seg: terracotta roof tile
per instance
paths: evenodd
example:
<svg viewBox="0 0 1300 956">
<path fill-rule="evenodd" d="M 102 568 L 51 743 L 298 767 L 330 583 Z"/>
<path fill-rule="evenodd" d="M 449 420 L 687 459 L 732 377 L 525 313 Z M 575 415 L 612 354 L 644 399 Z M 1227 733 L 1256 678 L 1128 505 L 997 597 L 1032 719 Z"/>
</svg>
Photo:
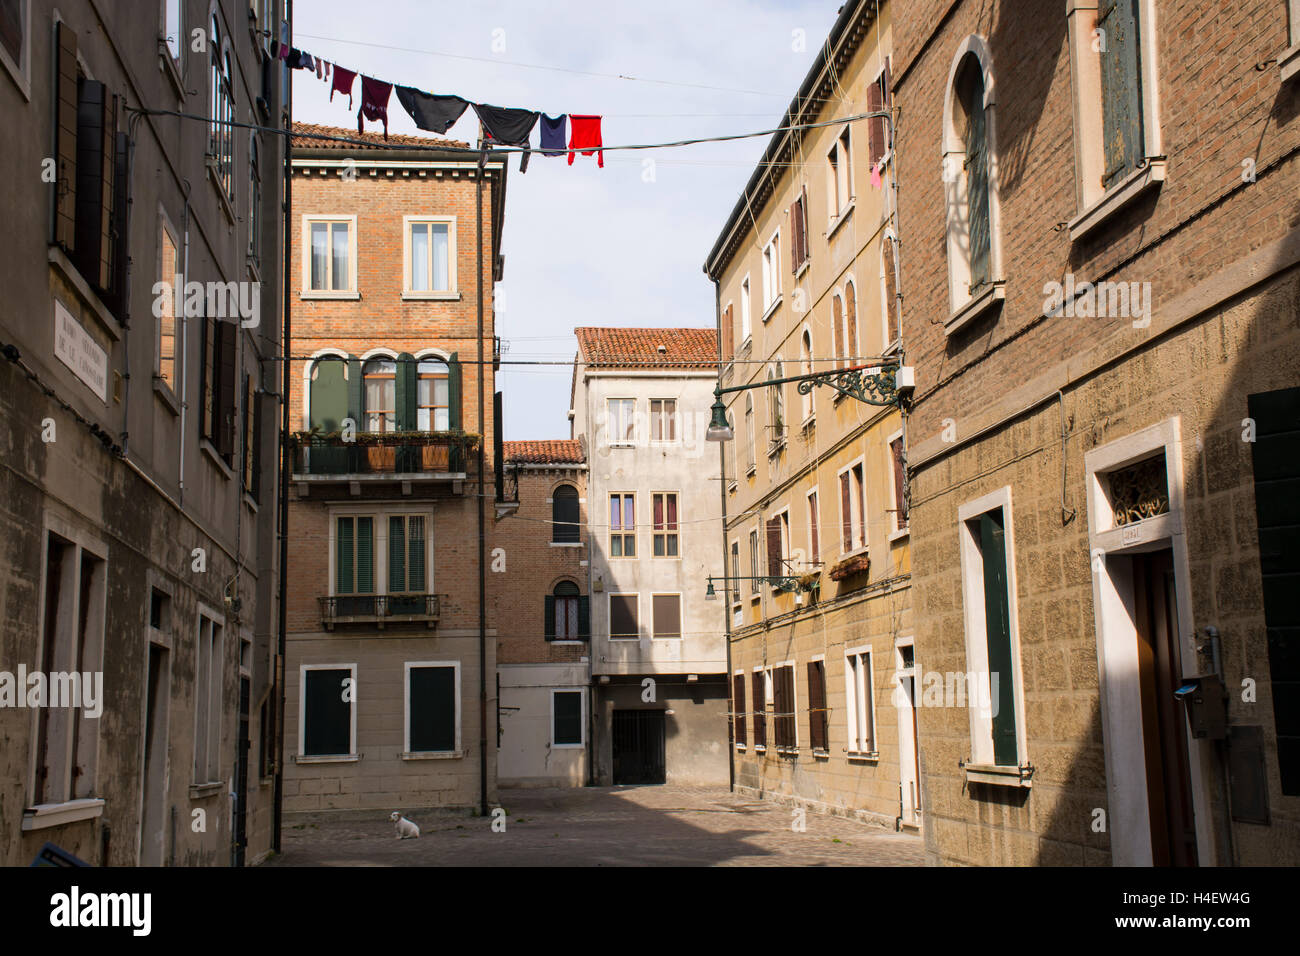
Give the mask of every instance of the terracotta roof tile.
<svg viewBox="0 0 1300 956">
<path fill-rule="evenodd" d="M 580 327 L 575 329 L 582 360 L 591 365 L 610 366 L 643 366 L 648 365 L 695 369 L 714 368 L 717 364 L 717 332 L 711 328 L 618 328 Z"/>
<path fill-rule="evenodd" d="M 530 440 L 526 441 L 503 441 L 503 458 L 506 463 L 535 464 L 579 464 L 585 461 L 580 442 L 576 440 Z"/>
<path fill-rule="evenodd" d="M 294 135 L 291 140 L 292 147 L 299 149 L 330 149 L 347 150 L 382 149 L 394 146 L 418 146 L 432 149 L 447 148 L 470 149 L 469 144 L 451 139 L 390 133 L 386 142 L 382 132 L 369 131 L 359 134 L 356 130 L 323 125 L 295 122 L 292 127 L 296 133 L 314 134 L 312 136 Z M 313 136 L 340 137 L 354 142 L 343 142 L 327 139 L 317 139 Z"/>
</svg>

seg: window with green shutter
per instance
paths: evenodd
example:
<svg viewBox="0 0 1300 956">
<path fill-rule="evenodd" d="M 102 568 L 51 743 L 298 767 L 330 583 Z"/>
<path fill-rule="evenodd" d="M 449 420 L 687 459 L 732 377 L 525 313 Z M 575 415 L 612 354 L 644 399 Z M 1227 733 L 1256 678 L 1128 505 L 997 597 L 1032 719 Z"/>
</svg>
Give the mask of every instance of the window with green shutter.
<svg viewBox="0 0 1300 956">
<path fill-rule="evenodd" d="M 994 760 L 998 766 L 1018 766 L 1014 697 L 1014 674 L 1012 664 L 1006 548 L 1003 511 L 999 508 L 980 515 L 978 522 L 978 537 L 982 563 L 988 664 L 991 686 L 992 675 L 996 675 L 996 699 L 993 703 L 992 729 Z"/>
<path fill-rule="evenodd" d="M 336 519 L 335 554 L 335 594 L 374 594 L 373 518 L 368 516 L 341 516 Z"/>
<path fill-rule="evenodd" d="M 1143 159 L 1143 125 L 1140 64 L 1138 0 L 1101 0 L 1097 13 L 1102 99 L 1104 167 L 1101 184 L 1104 191 L 1136 169 Z"/>
<path fill-rule="evenodd" d="M 420 515 L 395 515 L 389 517 L 388 552 L 388 594 L 410 593 L 418 594 L 426 592 L 425 529 L 425 517 Z"/>
</svg>

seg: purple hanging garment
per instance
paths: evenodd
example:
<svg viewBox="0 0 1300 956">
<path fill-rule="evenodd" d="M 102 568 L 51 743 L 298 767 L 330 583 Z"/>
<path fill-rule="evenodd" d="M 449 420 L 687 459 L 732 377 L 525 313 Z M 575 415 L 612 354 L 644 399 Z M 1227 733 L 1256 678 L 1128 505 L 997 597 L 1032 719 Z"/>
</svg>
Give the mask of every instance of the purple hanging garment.
<svg viewBox="0 0 1300 956">
<path fill-rule="evenodd" d="M 567 114 L 562 114 L 557 117 L 551 117 L 543 114 L 540 119 L 540 146 L 539 150 L 544 156 L 562 156 L 566 150 L 567 136 Z"/>
<path fill-rule="evenodd" d="M 363 132 L 363 118 L 371 121 L 382 120 L 385 141 L 388 137 L 387 126 L 387 109 L 393 85 L 363 75 L 361 79 L 362 101 L 358 116 L 358 132 Z"/>
<path fill-rule="evenodd" d="M 330 96 L 331 102 L 335 92 L 343 93 L 349 96 L 349 110 L 352 105 L 352 87 L 357 72 L 334 66 L 334 78 Z"/>
</svg>

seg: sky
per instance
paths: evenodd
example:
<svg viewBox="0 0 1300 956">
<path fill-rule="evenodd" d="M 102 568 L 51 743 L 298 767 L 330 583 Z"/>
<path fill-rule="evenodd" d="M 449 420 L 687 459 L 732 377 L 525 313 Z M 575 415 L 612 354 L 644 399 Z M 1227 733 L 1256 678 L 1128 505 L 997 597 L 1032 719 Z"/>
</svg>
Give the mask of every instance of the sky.
<svg viewBox="0 0 1300 956">
<path fill-rule="evenodd" d="M 377 79 L 499 106 L 601 116 L 606 145 L 651 143 L 775 128 L 836 17 L 837 0 L 766 2 L 758 0 L 636 0 L 448 3 L 425 0 L 297 0 L 294 6 L 295 46 Z M 592 157 L 552 158 L 533 154 L 527 173 L 519 176 L 517 155 L 510 157 L 503 238 L 504 280 L 497 284 L 497 327 L 505 360 L 573 360 L 576 326 L 712 327 L 715 323 L 714 288 L 701 266 L 769 139 L 758 137 L 733 142 L 605 154 L 604 169 Z M 504 393 L 504 438 L 513 440 L 569 437 L 570 367 L 503 366 L 497 384 Z M 312 75 L 294 70 L 294 119 L 353 128 L 357 114 Z M 393 95 L 389 107 L 389 132 L 421 134 Z M 477 143 L 477 121 L 471 108 L 447 133 L 450 138 Z"/>
</svg>

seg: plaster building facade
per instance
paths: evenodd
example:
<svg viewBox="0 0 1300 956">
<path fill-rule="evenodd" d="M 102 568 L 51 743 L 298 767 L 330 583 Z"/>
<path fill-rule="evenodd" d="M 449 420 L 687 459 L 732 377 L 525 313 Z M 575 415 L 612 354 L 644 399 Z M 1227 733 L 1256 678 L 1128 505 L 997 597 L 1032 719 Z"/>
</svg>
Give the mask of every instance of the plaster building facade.
<svg viewBox="0 0 1300 956">
<path fill-rule="evenodd" d="M 717 604 L 706 600 L 707 577 L 722 573 L 715 540 L 721 512 L 713 450 L 703 439 L 716 372 L 716 348 L 714 332 L 704 329 L 629 329 L 580 327 L 573 385 L 572 430 L 587 450 L 587 508 L 591 578 L 592 782 L 597 785 L 632 783 L 713 784 L 727 782 L 725 646 Z"/>
<path fill-rule="evenodd" d="M 0 44 L 0 114 L 10 132 L 0 159 L 8 213 L 0 326 L 0 642 L 2 762 L 0 864 L 27 866 L 47 841 L 91 865 L 245 865 L 266 856 L 272 846 L 276 727 L 275 646 L 277 576 L 276 435 L 278 382 L 282 137 L 222 125 L 230 119 L 273 127 L 286 123 L 287 73 L 270 59 L 270 37 L 289 35 L 281 4 L 180 1 L 149 5 L 144 22 L 135 8 L 90 0 L 24 0 L 6 5 Z M 191 301 L 170 295 L 177 276 L 201 285 Z M 55 696 L 29 695 L 35 675 Z M 195 114 L 198 119 L 159 115 L 159 110 Z"/>
<path fill-rule="evenodd" d="M 293 302 L 291 416 L 295 426 L 291 480 L 286 727 L 285 811 L 457 808 L 483 811 L 496 800 L 495 629 L 482 559 L 491 530 L 496 452 L 493 282 L 501 278 L 500 246 L 507 174 L 500 154 L 480 154 L 453 140 L 365 133 L 366 145 L 339 144 L 312 136 L 358 137 L 351 131 L 297 124 L 293 159 L 292 252 L 286 274 Z"/>
<path fill-rule="evenodd" d="M 493 529 L 491 582 L 497 628 L 497 670 L 499 706 L 498 780 L 501 787 L 579 787 L 589 782 L 591 749 L 590 664 L 591 604 L 585 456 L 579 439 L 503 442 L 505 494 L 497 507 L 499 517 Z"/>
<path fill-rule="evenodd" d="M 893 4 L 846 3 L 780 125 L 828 124 L 773 136 L 703 266 L 716 285 L 722 387 L 751 386 L 722 396 L 735 437 L 724 444 L 726 589 L 736 790 L 898 828 L 920 828 L 924 803 L 915 725 L 918 687 L 913 627 L 907 490 L 903 478 L 904 426 L 896 401 L 869 404 L 832 387 L 814 386 L 804 395 L 794 383 L 763 385 L 768 380 L 861 368 L 866 376 L 904 361 L 898 311 L 895 161 L 886 117 L 890 81 Z"/>
<path fill-rule="evenodd" d="M 893 67 L 904 245 L 904 325 L 917 385 L 908 425 L 916 659 L 926 670 L 971 674 L 968 698 L 919 708 L 928 859 L 943 864 L 1296 865 L 1300 851 L 1300 780 L 1296 490 L 1300 487 L 1300 358 L 1299 103 L 1295 78 L 1300 6 L 1280 0 L 1170 5 L 1144 0 L 1066 5 L 937 1 L 913 3 L 895 25 Z"/>
</svg>

